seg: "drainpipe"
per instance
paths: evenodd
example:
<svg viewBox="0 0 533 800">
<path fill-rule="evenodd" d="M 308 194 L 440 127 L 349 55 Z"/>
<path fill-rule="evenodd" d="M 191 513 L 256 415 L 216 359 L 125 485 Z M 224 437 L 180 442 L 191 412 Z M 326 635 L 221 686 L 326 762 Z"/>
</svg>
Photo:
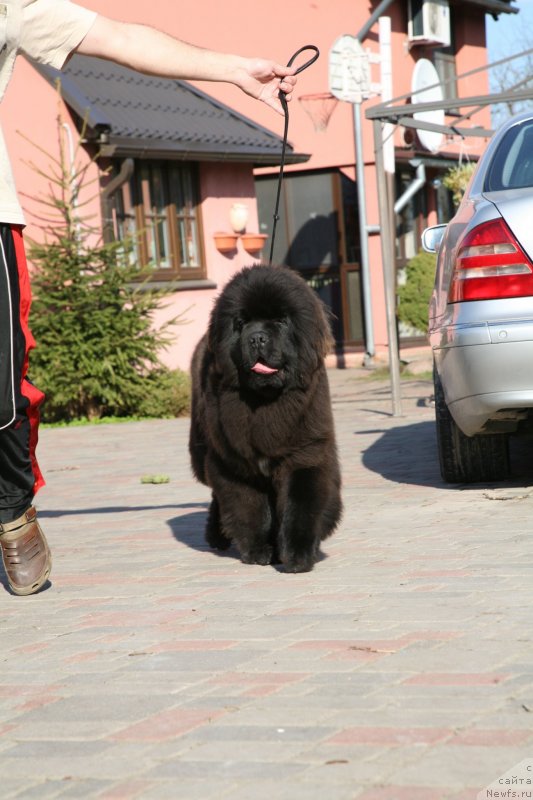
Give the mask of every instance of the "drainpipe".
<svg viewBox="0 0 533 800">
<path fill-rule="evenodd" d="M 119 172 L 106 186 L 103 190 L 101 195 L 103 224 L 103 238 L 106 243 L 113 241 L 114 235 L 113 220 L 111 202 L 112 195 L 131 178 L 134 170 L 134 159 L 128 158 L 123 161 Z"/>
<path fill-rule="evenodd" d="M 409 162 L 412 166 L 416 166 L 416 177 L 409 185 L 402 195 L 397 200 L 394 206 L 394 213 L 399 214 L 413 196 L 425 185 L 426 181 L 425 165 L 420 160 L 416 159 Z"/>
</svg>

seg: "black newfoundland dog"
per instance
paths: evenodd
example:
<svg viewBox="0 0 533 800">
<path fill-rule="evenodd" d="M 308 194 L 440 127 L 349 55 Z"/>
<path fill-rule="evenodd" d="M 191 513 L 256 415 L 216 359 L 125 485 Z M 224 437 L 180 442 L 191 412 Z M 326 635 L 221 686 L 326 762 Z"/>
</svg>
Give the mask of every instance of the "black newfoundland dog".
<svg viewBox="0 0 533 800">
<path fill-rule="evenodd" d="M 332 533 L 341 517 L 340 474 L 324 358 L 332 344 L 329 321 L 322 303 L 301 277 L 285 267 L 256 266 L 244 269 L 231 279 L 215 302 L 207 333 L 196 347 L 192 362 L 192 415 L 189 447 L 194 475 L 213 490 L 205 537 L 210 546 L 224 551 L 234 541 L 243 562 L 264 565 L 281 562 L 287 572 L 309 572 L 319 556 L 320 542 Z"/>
</svg>

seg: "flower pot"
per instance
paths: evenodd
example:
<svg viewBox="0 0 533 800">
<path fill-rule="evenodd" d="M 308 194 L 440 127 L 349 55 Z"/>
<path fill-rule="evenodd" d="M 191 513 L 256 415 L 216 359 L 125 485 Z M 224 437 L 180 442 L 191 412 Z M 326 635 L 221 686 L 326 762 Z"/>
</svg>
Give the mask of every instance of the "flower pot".
<svg viewBox="0 0 533 800">
<path fill-rule="evenodd" d="M 230 252 L 236 249 L 238 237 L 238 235 L 234 233 L 224 232 L 218 232 L 214 234 L 215 245 L 219 252 Z"/>
<path fill-rule="evenodd" d="M 241 239 L 243 246 L 246 251 L 250 253 L 256 253 L 262 249 L 268 236 L 266 234 L 254 233 L 249 233 L 247 234 L 242 234 Z"/>
</svg>

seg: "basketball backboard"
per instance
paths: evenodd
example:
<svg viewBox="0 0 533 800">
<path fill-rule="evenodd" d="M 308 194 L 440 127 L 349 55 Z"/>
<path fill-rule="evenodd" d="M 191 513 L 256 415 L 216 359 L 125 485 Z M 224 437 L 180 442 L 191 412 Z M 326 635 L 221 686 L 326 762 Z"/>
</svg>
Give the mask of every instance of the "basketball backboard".
<svg viewBox="0 0 533 800">
<path fill-rule="evenodd" d="M 332 45 L 329 55 L 329 87 L 331 94 L 340 100 L 353 103 L 360 103 L 372 95 L 369 53 L 364 49 L 356 37 L 349 35 L 341 35 Z"/>
</svg>

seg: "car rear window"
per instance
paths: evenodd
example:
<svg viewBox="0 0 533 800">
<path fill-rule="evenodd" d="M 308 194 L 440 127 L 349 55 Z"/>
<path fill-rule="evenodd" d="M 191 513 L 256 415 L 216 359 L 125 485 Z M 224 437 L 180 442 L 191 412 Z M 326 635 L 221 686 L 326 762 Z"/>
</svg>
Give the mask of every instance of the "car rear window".
<svg viewBox="0 0 533 800">
<path fill-rule="evenodd" d="M 484 191 L 494 191 L 533 187 L 533 120 L 529 120 L 521 124 L 513 126 L 504 136 L 500 142 L 487 172 L 484 187 Z"/>
</svg>

